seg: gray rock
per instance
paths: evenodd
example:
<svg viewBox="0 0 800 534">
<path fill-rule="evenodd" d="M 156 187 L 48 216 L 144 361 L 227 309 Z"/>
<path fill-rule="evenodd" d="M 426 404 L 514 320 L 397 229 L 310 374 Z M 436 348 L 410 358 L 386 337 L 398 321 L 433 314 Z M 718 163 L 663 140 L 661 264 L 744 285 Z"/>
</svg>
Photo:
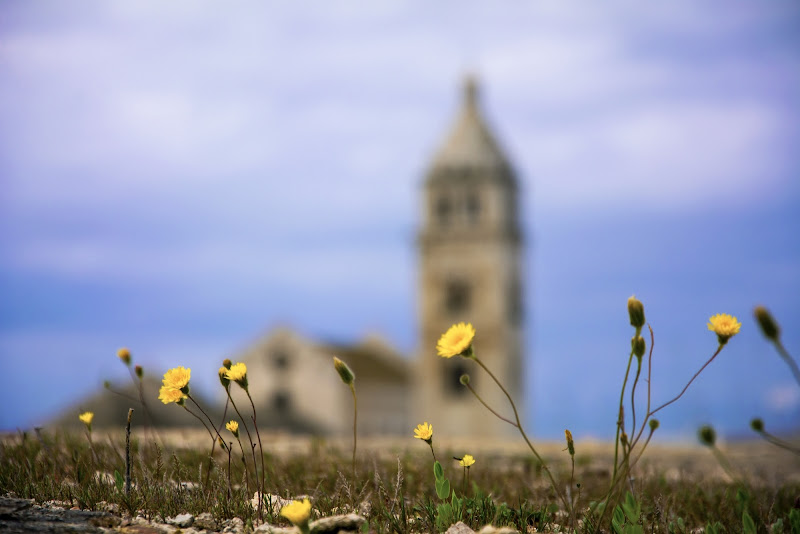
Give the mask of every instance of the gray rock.
<svg viewBox="0 0 800 534">
<path fill-rule="evenodd" d="M 337 515 L 319 519 L 310 523 L 310 531 L 314 534 L 336 534 L 341 531 L 350 532 L 357 532 L 361 526 L 365 523 L 366 519 L 358 514 L 348 514 L 344 515 Z"/>
<path fill-rule="evenodd" d="M 200 530 L 217 531 L 219 530 L 219 525 L 210 513 L 205 512 L 198 515 L 194 520 L 193 527 Z"/>
<path fill-rule="evenodd" d="M 167 520 L 167 523 L 176 526 L 180 528 L 187 528 L 193 525 L 194 520 L 194 516 L 190 514 L 186 513 L 187 514 L 180 514 L 174 517 Z"/>
<path fill-rule="evenodd" d="M 460 521 L 450 526 L 450 527 L 445 534 L 475 534 L 475 531 L 465 524 Z"/>
</svg>

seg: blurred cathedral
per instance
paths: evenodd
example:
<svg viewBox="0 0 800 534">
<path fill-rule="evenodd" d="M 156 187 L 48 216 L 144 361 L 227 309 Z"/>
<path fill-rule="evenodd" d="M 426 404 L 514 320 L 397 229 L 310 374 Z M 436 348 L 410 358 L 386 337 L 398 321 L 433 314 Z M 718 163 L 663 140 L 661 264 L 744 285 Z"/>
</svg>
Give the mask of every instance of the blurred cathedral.
<svg viewBox="0 0 800 534">
<path fill-rule="evenodd" d="M 355 373 L 359 407 L 359 435 L 408 435 L 416 424 L 428 420 L 438 432 L 450 436 L 494 436 L 511 434 L 514 428 L 489 413 L 460 382 L 461 374 L 470 374 L 472 386 L 491 407 L 511 417 L 511 410 L 503 393 L 473 361 L 458 357 L 447 359 L 436 355 L 437 340 L 454 322 L 471 322 L 476 329 L 475 352 L 504 385 L 519 407 L 523 406 L 521 257 L 523 242 L 519 224 L 517 182 L 513 169 L 481 113 L 478 86 L 473 78 L 464 82 L 461 110 L 431 162 L 423 183 L 422 218 L 418 235 L 418 349 L 412 357 L 405 357 L 380 338 L 368 338 L 354 345 L 342 346 L 317 342 L 287 328 L 276 329 L 230 360 L 246 362 L 254 402 L 258 409 L 260 427 L 319 434 L 346 434 L 352 430 L 352 396 L 332 367 L 333 355 L 347 362 Z M 155 424 L 175 425 L 177 416 L 188 415 L 156 402 L 157 382 L 147 386 Z M 120 402 L 105 392 L 107 402 L 82 402 L 88 410 L 98 403 L 103 414 L 111 409 L 109 402 Z M 224 394 L 220 388 L 214 411 L 221 417 Z M 102 424 L 106 416 L 96 415 L 96 424 Z M 242 405 L 250 404 L 243 396 Z M 78 419 L 70 413 L 72 423 Z"/>
</svg>

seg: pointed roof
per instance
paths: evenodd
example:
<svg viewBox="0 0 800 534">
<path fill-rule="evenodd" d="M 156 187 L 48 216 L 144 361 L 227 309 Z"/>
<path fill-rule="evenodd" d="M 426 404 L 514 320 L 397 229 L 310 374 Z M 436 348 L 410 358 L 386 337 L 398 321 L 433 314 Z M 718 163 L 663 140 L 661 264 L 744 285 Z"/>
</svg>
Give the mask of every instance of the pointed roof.
<svg viewBox="0 0 800 534">
<path fill-rule="evenodd" d="M 510 167 L 507 159 L 485 121 L 480 111 L 479 104 L 479 90 L 477 81 L 471 75 L 465 79 L 463 90 L 463 98 L 461 110 L 445 141 L 434 156 L 431 166 L 431 171 L 443 168 L 475 168 L 506 169 Z"/>
</svg>

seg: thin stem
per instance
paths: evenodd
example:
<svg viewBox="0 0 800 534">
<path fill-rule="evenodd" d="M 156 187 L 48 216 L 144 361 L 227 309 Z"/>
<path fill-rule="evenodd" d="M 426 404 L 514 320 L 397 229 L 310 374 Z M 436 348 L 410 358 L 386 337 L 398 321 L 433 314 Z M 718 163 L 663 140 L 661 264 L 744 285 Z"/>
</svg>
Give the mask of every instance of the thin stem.
<svg viewBox="0 0 800 534">
<path fill-rule="evenodd" d="M 252 456 L 254 468 L 254 475 L 258 480 L 258 466 L 256 460 L 252 438 L 250 432 L 246 423 L 232 397 L 229 388 L 227 391 L 228 397 L 237 414 L 241 420 L 247 434 L 250 445 Z M 259 493 L 259 506 L 260 508 L 261 496 Z M 260 510 L 259 508 L 259 516 L 260 514 Z M 240 444 L 241 447 L 241 441 Z M 244 456 L 244 450 L 243 453 Z"/>
<path fill-rule="evenodd" d="M 635 399 L 635 392 L 638 381 L 640 376 L 642 364 L 642 359 L 638 357 L 637 358 L 638 363 L 635 378 L 632 385 L 631 394 L 631 402 L 632 420 L 631 427 L 632 433 L 636 432 L 636 422 Z"/>
<path fill-rule="evenodd" d="M 500 415 L 487 404 L 472 387 L 469 383 L 465 385 L 479 401 L 485 407 L 493 414 L 498 418 L 502 420 L 515 427 L 517 427 L 516 423 Z"/>
<path fill-rule="evenodd" d="M 238 434 L 234 437 L 236 437 L 241 449 L 242 455 L 242 461 L 244 466 L 245 478 L 245 482 L 247 487 L 248 495 L 249 497 L 250 487 L 249 482 L 248 469 L 246 459 L 246 457 L 242 443 Z M 255 467 L 254 465 L 254 469 L 258 469 Z"/>
<path fill-rule="evenodd" d="M 613 508 L 612 504 L 614 504 L 611 499 L 618 483 L 627 477 L 627 475 L 639 461 L 652 438 L 654 431 L 652 428 L 638 455 L 633 462 L 629 462 L 625 465 L 619 467 L 621 468 L 616 477 L 612 479 L 611 486 L 607 495 L 606 505 L 605 505 L 598 521 L 598 528 L 602 523 L 602 521 L 608 509 Z"/>
<path fill-rule="evenodd" d="M 571 469 L 569 498 L 570 502 L 570 520 L 571 528 L 574 533 L 575 529 L 575 521 L 574 506 L 575 502 L 572 496 L 572 490 L 574 486 L 574 475 L 575 465 L 574 456 L 570 454 L 571 462 Z"/>
<path fill-rule="evenodd" d="M 230 500 L 232 491 L 231 490 L 231 460 L 232 446 L 232 442 L 228 442 L 227 453 L 228 451 L 228 468 L 227 472 L 228 494 L 228 498 Z"/>
<path fill-rule="evenodd" d="M 744 485 L 742 480 L 737 476 L 732 466 L 726 457 L 721 452 L 716 445 L 711 445 L 712 452 L 720 465 L 723 469 L 731 478 L 734 482 Z"/>
<path fill-rule="evenodd" d="M 261 458 L 261 468 L 260 493 L 258 511 L 259 518 L 262 518 L 262 503 L 265 485 L 265 468 L 264 455 L 262 443 L 256 420 L 256 412 L 254 403 L 248 389 L 245 389 L 247 396 L 250 401 L 252 409 L 252 417 L 253 423 L 257 436 Z"/>
<path fill-rule="evenodd" d="M 776 348 L 779 353 L 789 366 L 793 374 L 796 381 L 800 384 L 800 369 L 795 361 L 784 347 L 780 341 L 775 339 L 774 344 Z"/>
<path fill-rule="evenodd" d="M 552 486 L 557 495 L 564 505 L 569 509 L 569 504 L 564 495 L 560 492 L 553 476 L 543 459 L 536 450 L 524 431 L 520 421 L 518 411 L 512 398 L 506 389 L 489 369 L 485 365 L 482 361 L 473 355 L 473 360 L 482 367 L 504 393 L 509 401 L 513 410 L 516 422 L 516 426 L 525 441 L 547 474 L 550 480 Z"/>
<path fill-rule="evenodd" d="M 204 420 L 198 415 L 192 411 L 184 404 L 183 403 L 183 408 L 189 413 L 199 420 L 203 425 L 209 434 L 212 440 L 212 441 L 216 441 L 216 439 L 214 435 Z"/>
<path fill-rule="evenodd" d="M 619 443 L 620 433 L 624 425 L 624 409 L 623 405 L 624 399 L 624 394 L 634 353 L 632 346 L 627 365 L 626 371 L 621 390 L 618 413 L 618 418 L 616 428 L 614 463 L 614 471 L 612 476 L 612 480 L 616 475 L 619 447 Z"/>
<path fill-rule="evenodd" d="M 653 415 L 662 409 L 679 400 L 699 374 L 712 362 L 721 351 L 725 344 L 720 344 L 716 351 L 711 357 L 694 375 L 689 381 L 683 389 L 676 397 L 671 400 L 648 413 L 648 417 Z"/>
<path fill-rule="evenodd" d="M 353 435 L 353 445 L 352 466 L 354 477 L 356 470 L 356 460 L 357 438 L 357 399 L 354 385 L 351 381 L 350 388 L 353 396 L 354 404 L 354 412 Z"/>
<path fill-rule="evenodd" d="M 425 441 L 428 443 L 432 453 L 434 461 L 436 461 L 435 453 L 432 444 L 432 439 L 428 440 Z"/>
<path fill-rule="evenodd" d="M 800 448 L 797 448 L 775 436 L 771 434 L 766 431 L 762 431 L 757 433 L 762 436 L 763 439 L 774 445 L 794 453 L 795 454 L 800 454 Z"/>
<path fill-rule="evenodd" d="M 651 395 L 652 356 L 654 347 L 654 333 L 652 327 L 648 324 L 651 340 L 648 358 L 648 367 L 647 390 L 647 406 L 645 418 L 642 422 L 640 429 L 635 438 L 631 443 L 631 449 L 635 448 L 639 441 L 642 435 L 650 417 Z"/>
</svg>

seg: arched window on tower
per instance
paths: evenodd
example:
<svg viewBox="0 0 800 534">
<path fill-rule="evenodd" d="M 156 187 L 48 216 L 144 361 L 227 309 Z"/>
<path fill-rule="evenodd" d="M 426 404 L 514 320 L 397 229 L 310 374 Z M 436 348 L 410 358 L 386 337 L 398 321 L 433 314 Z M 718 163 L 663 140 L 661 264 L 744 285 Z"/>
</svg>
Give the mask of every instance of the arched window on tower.
<svg viewBox="0 0 800 534">
<path fill-rule="evenodd" d="M 441 196 L 436 200 L 435 209 L 435 216 L 437 223 L 441 226 L 445 226 L 449 225 L 452 217 L 452 204 L 450 200 L 447 196 Z"/>
<path fill-rule="evenodd" d="M 445 287 L 445 310 L 451 314 L 460 314 L 468 311 L 470 304 L 470 287 L 464 280 L 449 280 Z"/>
<path fill-rule="evenodd" d="M 473 226 L 479 222 L 481 213 L 481 205 L 480 198 L 477 192 L 469 192 L 466 197 L 466 202 L 465 206 L 466 210 L 467 220 Z"/>
</svg>

